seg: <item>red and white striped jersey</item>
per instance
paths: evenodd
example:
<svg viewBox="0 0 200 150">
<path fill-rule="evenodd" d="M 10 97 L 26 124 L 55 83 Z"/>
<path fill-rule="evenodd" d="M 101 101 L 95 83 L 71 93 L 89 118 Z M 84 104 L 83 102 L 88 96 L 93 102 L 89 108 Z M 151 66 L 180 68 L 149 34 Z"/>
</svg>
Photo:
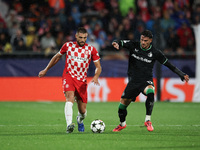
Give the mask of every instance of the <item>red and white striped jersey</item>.
<svg viewBox="0 0 200 150">
<path fill-rule="evenodd" d="M 65 68 L 63 74 L 69 73 L 72 77 L 84 82 L 86 81 L 87 73 L 91 59 L 94 62 L 98 61 L 100 58 L 98 53 L 95 47 L 92 46 L 87 44 L 86 42 L 84 46 L 82 46 L 82 47 L 77 44 L 77 42 L 66 42 L 62 47 L 59 52 L 62 55 L 66 53 L 66 57 Z"/>
</svg>

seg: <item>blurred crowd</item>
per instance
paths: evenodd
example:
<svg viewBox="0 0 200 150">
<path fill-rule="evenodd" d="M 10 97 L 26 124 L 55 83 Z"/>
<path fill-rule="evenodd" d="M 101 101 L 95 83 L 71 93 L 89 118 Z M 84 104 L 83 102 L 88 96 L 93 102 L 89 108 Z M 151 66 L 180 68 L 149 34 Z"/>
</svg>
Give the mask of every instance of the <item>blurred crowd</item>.
<svg viewBox="0 0 200 150">
<path fill-rule="evenodd" d="M 172 55 L 177 54 L 183 56 L 188 53 L 195 52 L 195 40 L 192 26 L 200 23 L 200 0 L 39 0 L 0 0 L 0 53 L 32 52 L 48 54 L 57 52 L 66 41 L 75 41 L 75 34 L 77 27 L 83 26 L 88 30 L 89 34 L 87 42 L 88 43 L 96 47 L 100 54 L 103 54 L 115 51 L 111 44 L 114 39 L 127 39 L 139 41 L 140 33 L 146 29 L 151 30 L 154 35 L 153 44 L 164 52 Z M 126 56 L 118 55 L 120 56 L 114 56 L 118 59 L 126 59 Z M 107 57 L 108 59 L 112 59 L 111 57 Z M 127 51 L 122 49 L 121 51 Z"/>
</svg>

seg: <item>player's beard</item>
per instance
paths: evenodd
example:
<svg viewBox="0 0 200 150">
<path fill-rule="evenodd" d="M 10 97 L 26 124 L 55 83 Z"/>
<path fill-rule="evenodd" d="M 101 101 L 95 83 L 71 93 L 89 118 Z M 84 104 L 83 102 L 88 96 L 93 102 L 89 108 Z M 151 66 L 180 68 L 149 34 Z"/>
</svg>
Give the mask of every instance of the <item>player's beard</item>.
<svg viewBox="0 0 200 150">
<path fill-rule="evenodd" d="M 85 42 L 81 42 L 77 41 L 78 45 L 82 47 L 83 46 L 85 45 Z"/>
<path fill-rule="evenodd" d="M 146 44 L 142 44 L 142 48 L 144 49 L 148 49 L 150 45 Z"/>
</svg>

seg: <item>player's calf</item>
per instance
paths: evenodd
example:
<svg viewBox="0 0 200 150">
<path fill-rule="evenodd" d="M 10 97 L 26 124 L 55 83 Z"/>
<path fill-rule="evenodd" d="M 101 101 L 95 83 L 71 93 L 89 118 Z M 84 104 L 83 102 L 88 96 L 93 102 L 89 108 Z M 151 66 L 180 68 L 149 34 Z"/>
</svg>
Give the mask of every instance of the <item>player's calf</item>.
<svg viewBox="0 0 200 150">
<path fill-rule="evenodd" d="M 150 88 L 148 90 L 147 88 L 146 96 L 147 94 L 147 98 L 145 103 L 146 109 L 146 115 L 151 115 L 152 111 L 153 111 L 154 101 L 154 90 Z"/>
</svg>

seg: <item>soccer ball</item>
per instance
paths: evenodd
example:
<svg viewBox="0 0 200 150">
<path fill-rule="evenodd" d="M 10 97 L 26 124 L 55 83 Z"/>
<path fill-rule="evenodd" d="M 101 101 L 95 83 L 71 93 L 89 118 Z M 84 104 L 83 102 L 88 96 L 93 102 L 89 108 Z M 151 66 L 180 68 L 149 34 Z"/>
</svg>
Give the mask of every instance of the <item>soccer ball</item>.
<svg viewBox="0 0 200 150">
<path fill-rule="evenodd" d="M 105 123 L 101 120 L 97 119 L 93 121 L 92 122 L 90 127 L 93 133 L 101 133 L 105 131 Z"/>
</svg>

